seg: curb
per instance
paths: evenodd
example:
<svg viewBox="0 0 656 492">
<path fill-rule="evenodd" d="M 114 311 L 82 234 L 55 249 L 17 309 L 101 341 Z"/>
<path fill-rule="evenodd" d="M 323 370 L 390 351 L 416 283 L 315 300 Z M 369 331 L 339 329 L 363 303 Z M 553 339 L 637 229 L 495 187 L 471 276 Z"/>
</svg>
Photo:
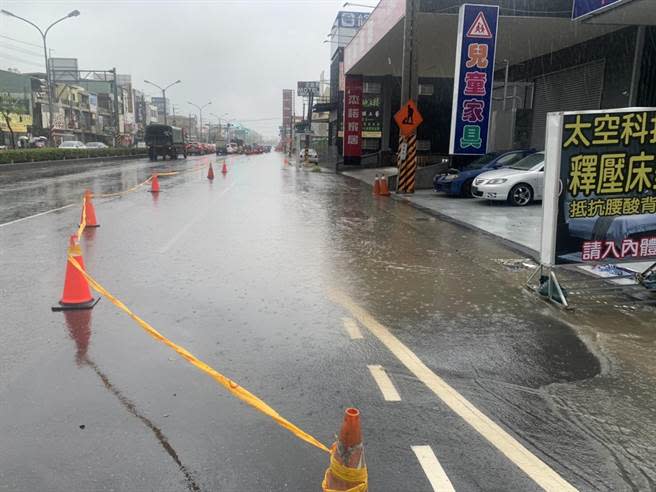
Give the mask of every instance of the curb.
<svg viewBox="0 0 656 492">
<path fill-rule="evenodd" d="M 0 173 L 3 171 L 10 171 L 43 167 L 54 166 L 64 164 L 82 164 L 91 162 L 124 160 L 148 157 L 147 153 L 142 154 L 117 156 L 90 157 L 70 159 L 36 161 L 22 162 L 18 163 L 0 164 Z"/>
</svg>

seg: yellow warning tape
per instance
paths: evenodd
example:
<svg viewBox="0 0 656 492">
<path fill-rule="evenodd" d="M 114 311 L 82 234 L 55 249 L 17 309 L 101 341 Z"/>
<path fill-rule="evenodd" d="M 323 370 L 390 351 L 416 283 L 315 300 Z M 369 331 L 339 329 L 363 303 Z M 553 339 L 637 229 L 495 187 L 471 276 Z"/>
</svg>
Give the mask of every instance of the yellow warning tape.
<svg viewBox="0 0 656 492">
<path fill-rule="evenodd" d="M 86 226 L 86 200 L 87 196 L 86 193 L 83 197 L 82 202 L 82 215 L 81 222 L 76 233 L 78 241 L 80 241 L 81 236 L 83 233 Z"/>
<path fill-rule="evenodd" d="M 334 453 L 334 446 L 331 450 L 330 466 L 325 475 L 322 484 L 323 492 L 367 492 L 368 488 L 368 474 L 366 466 L 362 468 L 350 468 L 338 462 L 335 458 Z M 349 483 L 355 483 L 356 485 L 344 491 L 341 488 L 339 491 L 328 487 L 328 476 L 329 472 L 334 477 L 342 481 Z"/>
<path fill-rule="evenodd" d="M 155 173 L 159 176 L 173 176 L 175 175 L 188 173 L 197 171 L 201 169 L 207 165 L 203 163 L 201 164 L 193 167 L 189 169 L 185 169 L 181 170 L 165 172 L 159 172 L 155 171 Z"/>
<path fill-rule="evenodd" d="M 127 314 L 145 331 L 152 337 L 171 348 L 183 358 L 203 372 L 207 374 L 231 393 L 238 398 L 259 411 L 273 419 L 279 425 L 301 439 L 326 452 L 331 452 L 328 448 L 314 437 L 308 434 L 281 416 L 271 407 L 250 392 L 194 356 L 184 348 L 176 344 L 161 334 L 145 321 L 132 312 L 129 308 L 104 288 L 83 269 L 73 256 L 69 255 L 68 260 L 85 278 L 94 290 L 108 299 L 117 307 Z"/>
<path fill-rule="evenodd" d="M 118 196 L 132 192 L 143 186 L 152 180 L 152 175 L 151 177 L 129 189 L 117 192 L 101 194 L 93 194 L 92 196 L 96 198 L 104 198 Z"/>
</svg>

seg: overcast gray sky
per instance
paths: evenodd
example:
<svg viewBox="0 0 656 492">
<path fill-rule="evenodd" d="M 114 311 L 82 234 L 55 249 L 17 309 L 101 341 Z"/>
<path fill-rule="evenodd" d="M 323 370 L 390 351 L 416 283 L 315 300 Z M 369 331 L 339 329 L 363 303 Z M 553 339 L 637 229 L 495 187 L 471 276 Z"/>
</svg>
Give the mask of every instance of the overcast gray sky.
<svg viewBox="0 0 656 492">
<path fill-rule="evenodd" d="M 329 44 L 323 42 L 344 2 L 339 0 L 112 0 L 60 1 L 0 0 L 0 6 L 43 27 L 74 9 L 79 9 L 81 15 L 58 24 L 48 34 L 48 46 L 53 49 L 53 56 L 78 58 L 80 69 L 100 69 L 116 67 L 119 73 L 131 74 L 134 87 L 156 96 L 157 89 L 142 82 L 145 78 L 163 86 L 179 78 L 183 83 L 174 87 L 167 93 L 179 112 L 187 114 L 195 111 L 186 101 L 200 105 L 212 100 L 211 111 L 219 115 L 227 112 L 232 117 L 244 120 L 275 118 L 267 121 L 243 121 L 246 125 L 268 136 L 277 136 L 281 117 L 281 89 L 295 87 L 297 80 L 317 80 L 322 69 L 329 78 Z M 0 15 L 0 69 L 13 67 L 23 71 L 43 70 L 42 49 L 11 40 L 6 37 L 39 45 L 42 39 L 34 28 L 16 19 Z M 358 3 L 376 4 L 372 0 Z"/>
</svg>

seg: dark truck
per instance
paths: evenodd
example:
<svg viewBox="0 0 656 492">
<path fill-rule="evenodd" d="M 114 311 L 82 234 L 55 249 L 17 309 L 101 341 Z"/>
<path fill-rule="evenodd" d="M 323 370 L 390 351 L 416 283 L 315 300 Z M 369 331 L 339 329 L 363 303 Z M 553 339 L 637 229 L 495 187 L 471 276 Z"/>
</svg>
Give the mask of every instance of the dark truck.
<svg viewBox="0 0 656 492">
<path fill-rule="evenodd" d="M 149 124 L 145 130 L 145 142 L 148 146 L 149 156 L 150 160 L 157 160 L 158 156 L 162 156 L 165 160 L 167 155 L 172 159 L 177 159 L 181 153 L 187 159 L 187 154 L 185 145 L 183 129 L 167 125 L 155 124 Z"/>
</svg>

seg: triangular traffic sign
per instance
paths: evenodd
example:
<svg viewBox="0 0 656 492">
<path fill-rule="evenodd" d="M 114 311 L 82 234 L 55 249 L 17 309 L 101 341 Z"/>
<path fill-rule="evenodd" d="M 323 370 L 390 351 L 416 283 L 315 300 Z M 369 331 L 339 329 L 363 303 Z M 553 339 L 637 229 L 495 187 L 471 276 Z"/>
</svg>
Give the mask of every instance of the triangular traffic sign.
<svg viewBox="0 0 656 492">
<path fill-rule="evenodd" d="M 493 35 L 488 23 L 482 11 L 478 13 L 478 14 L 475 20 L 472 24 L 467 33 L 467 38 L 477 38 L 492 39 Z"/>
<path fill-rule="evenodd" d="M 399 126 L 400 132 L 403 136 L 408 136 L 423 122 L 423 118 L 414 101 L 411 99 L 399 109 L 399 111 L 395 114 L 394 119 L 398 126 Z"/>
</svg>

